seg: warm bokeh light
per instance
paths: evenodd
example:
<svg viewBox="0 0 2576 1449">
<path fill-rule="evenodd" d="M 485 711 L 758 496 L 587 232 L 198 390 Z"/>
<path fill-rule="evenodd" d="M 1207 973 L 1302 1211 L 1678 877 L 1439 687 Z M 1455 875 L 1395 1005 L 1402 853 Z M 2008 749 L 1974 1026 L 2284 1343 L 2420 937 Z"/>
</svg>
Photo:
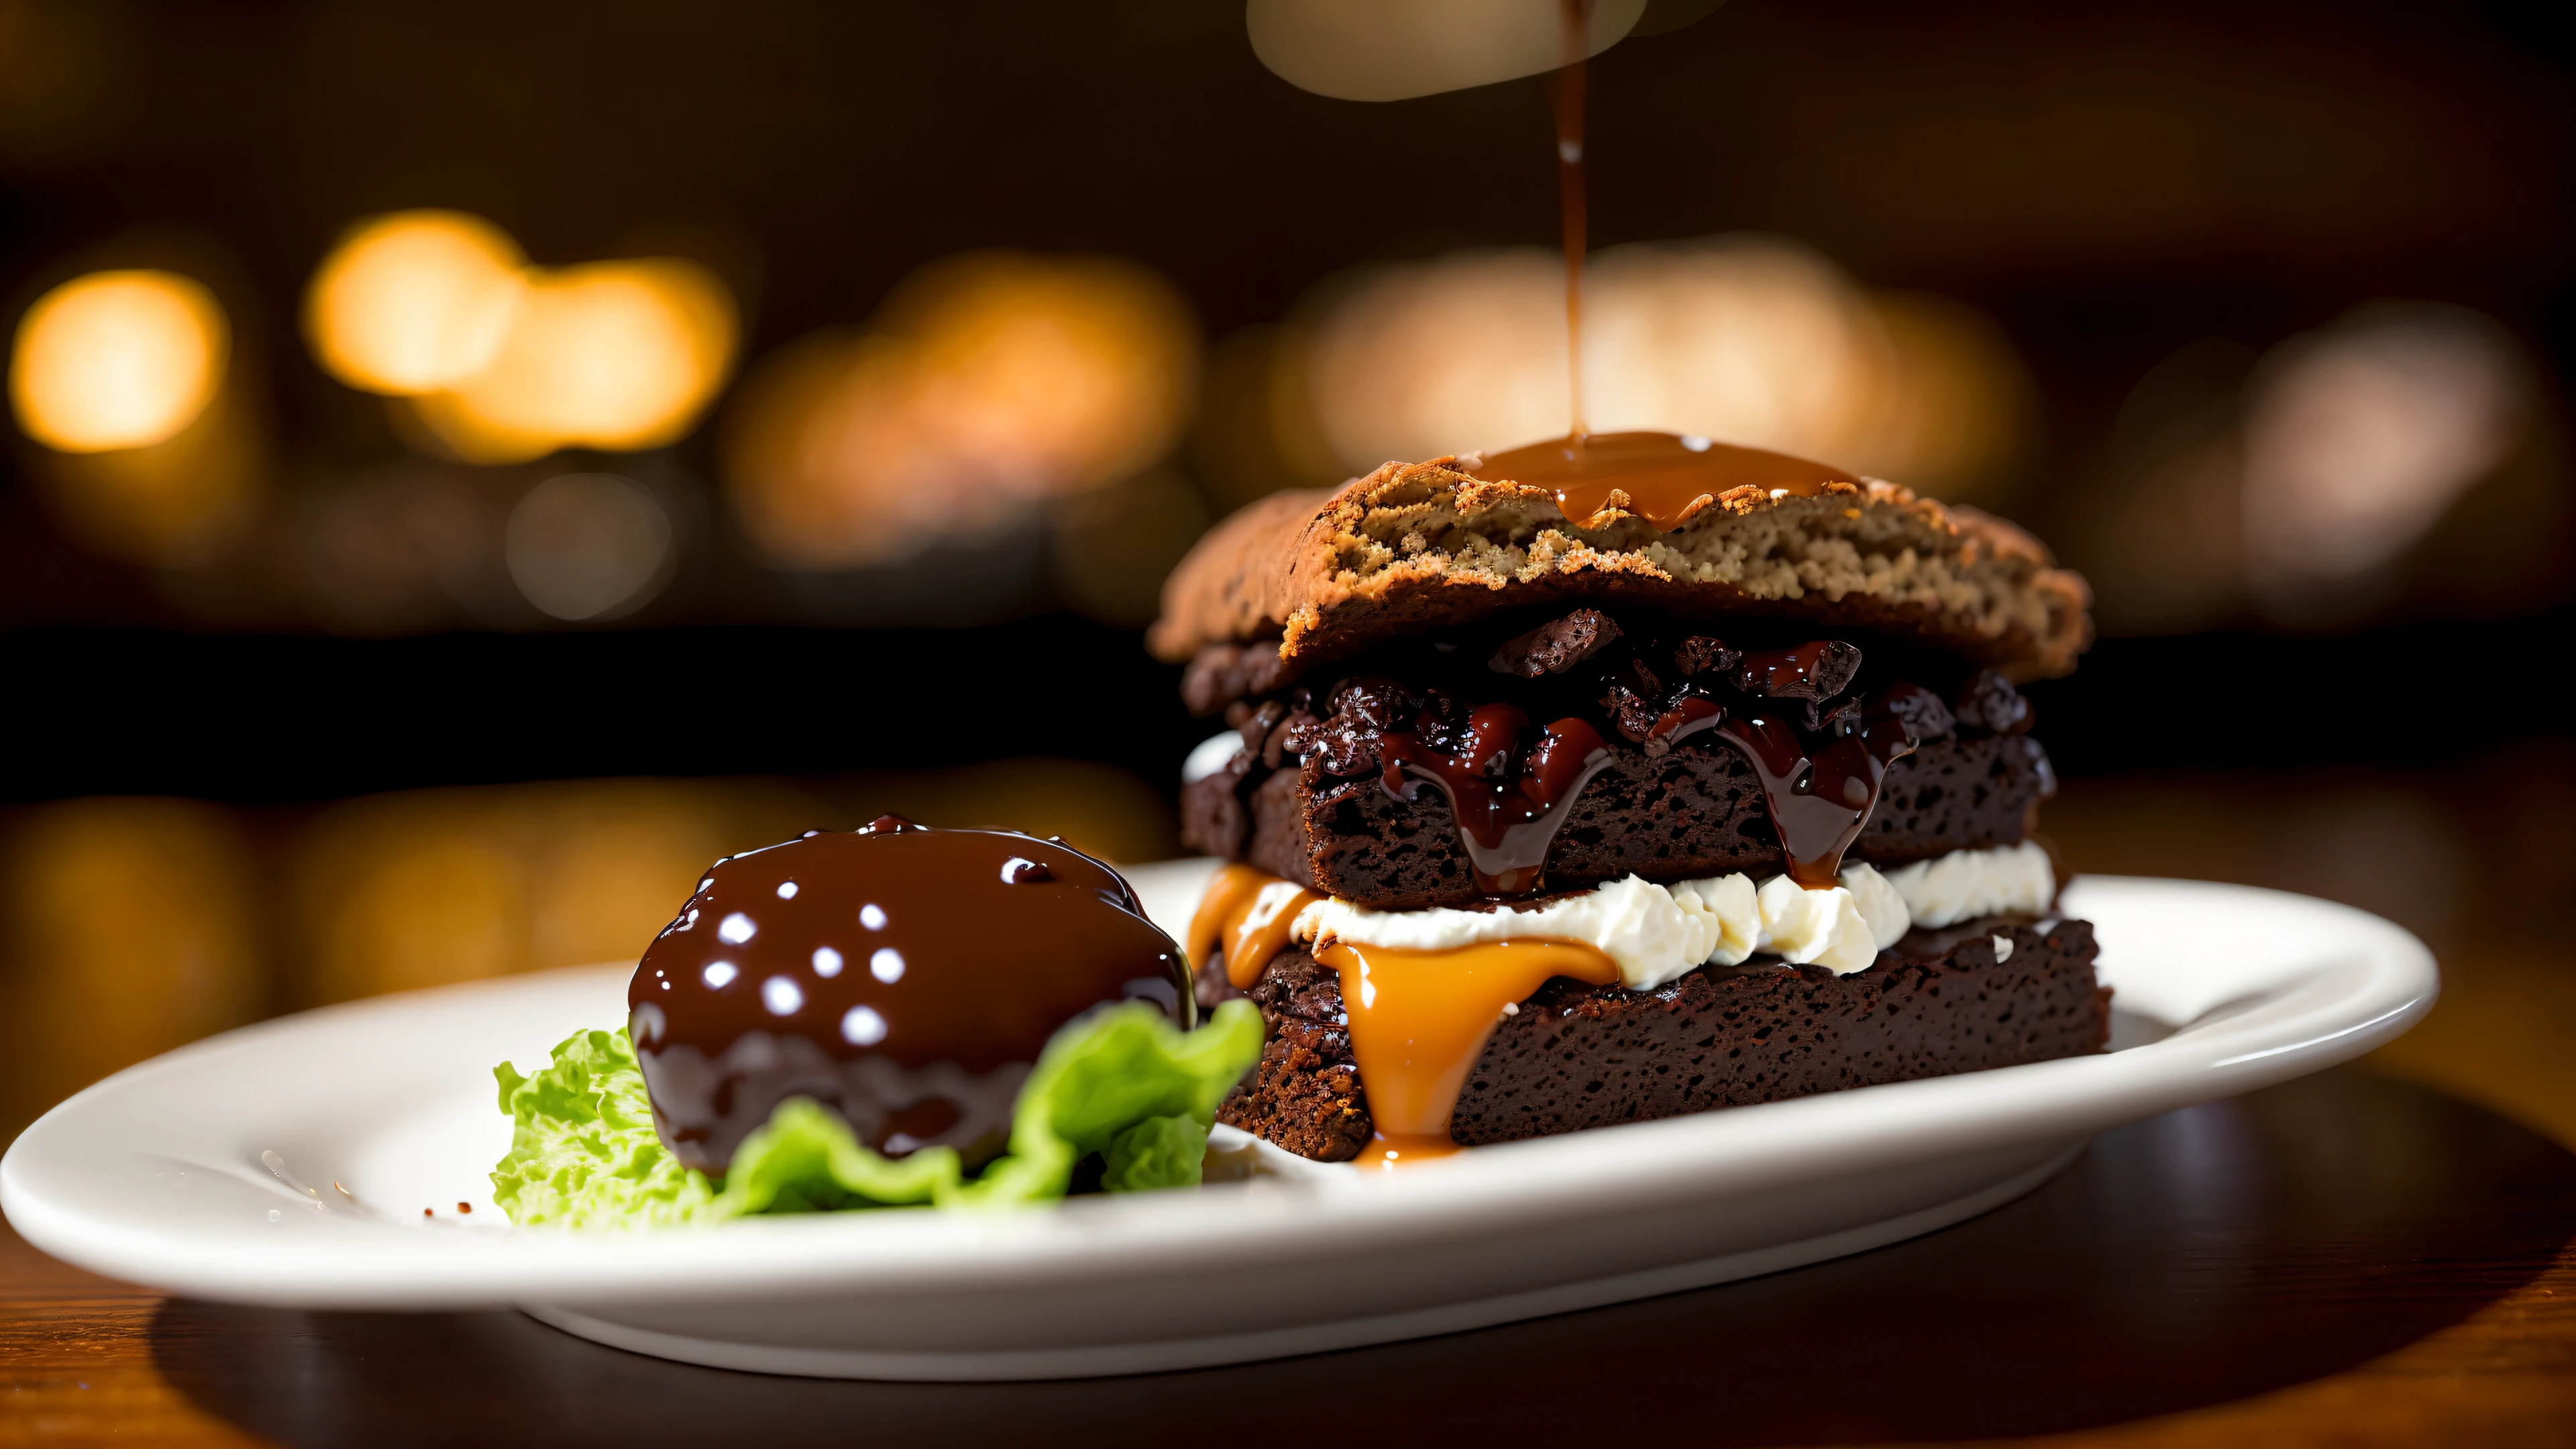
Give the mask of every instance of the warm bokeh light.
<svg viewBox="0 0 2576 1449">
<path fill-rule="evenodd" d="M 100 556 L 156 567 L 182 567 L 203 563 L 239 541 L 254 522 L 266 488 L 263 430 L 253 410 L 228 388 L 175 435 L 149 446 L 88 453 L 47 455 L 31 471 L 49 510 L 67 535 Z"/>
<path fill-rule="evenodd" d="M 661 501 L 641 484 L 609 473 L 559 475 L 536 485 L 514 507 L 505 530 L 505 559 L 510 576 L 530 603 L 550 617 L 570 621 L 616 617 L 646 603 L 667 581 L 673 559 L 673 529 Z"/>
<path fill-rule="evenodd" d="M 2018 362 L 1992 326 L 1958 303 L 1911 297 L 1876 304 L 1820 255 L 1770 238 L 1720 238 L 1698 242 L 1614 247 L 1592 257 L 1585 280 L 1584 384 L 1592 429 L 1689 432 L 1816 458 L 1901 481 L 1976 486 L 2019 444 L 2025 386 Z M 1337 284 L 1320 308 L 1307 367 L 1316 421 L 1346 467 L 1359 472 L 1388 459 L 1507 447 L 1565 433 L 1569 422 L 1562 263 L 1547 252 L 1460 253 L 1428 263 L 1385 268 Z"/>
<path fill-rule="evenodd" d="M 353 387 L 396 396 L 423 393 L 449 387 L 484 367 L 501 347 L 523 292 L 526 260 L 515 240 L 486 220 L 461 212 L 427 209 L 398 212 L 361 221 L 342 238 L 312 278 L 305 301 L 305 331 L 318 359 L 333 376 Z"/>
<path fill-rule="evenodd" d="M 726 854 L 775 843 L 810 828 L 847 828 L 886 811 L 941 825 L 993 825 L 1064 837 L 1077 847 L 1114 860 L 1158 859 L 1175 849 L 1168 807 L 1152 787 L 1114 766 L 1059 760 L 1011 760 L 954 769 L 855 776 L 808 786 L 774 780 L 606 780 L 405 792 L 346 801 L 326 809 L 298 831 L 284 858 L 284 939 L 297 976 L 283 996 L 292 1003 L 310 1004 L 553 967 L 635 958 L 669 920 L 709 863 Z"/>
<path fill-rule="evenodd" d="M 2123 406 L 2095 477 L 2076 495 L 2065 535 L 2069 557 L 2096 586 L 2098 619 L 2106 633 L 2179 633 L 2226 626 L 2255 615 L 2303 629 L 2348 625 L 2411 603 L 2476 613 L 2564 595 L 2557 540 L 2568 511 L 2528 355 L 2493 317 L 2453 305 L 2378 301 L 2259 353 L 2233 338 L 2204 337 L 2177 349 L 2140 376 Z"/>
<path fill-rule="evenodd" d="M 2036 385 L 2013 347 L 1992 319 L 1955 299 L 1919 292 L 1874 292 L 1868 299 L 1889 345 L 1892 373 L 1883 386 L 1871 436 L 1856 447 L 1850 466 L 1903 481 L 1920 490 L 1951 501 L 1995 503 L 2034 433 Z"/>
<path fill-rule="evenodd" d="M 1051 548 L 1054 575 L 1063 598 L 1081 613 L 1119 627 L 1142 628 L 1158 614 L 1162 584 L 1211 521 L 1205 501 L 1188 480 L 1171 471 L 1159 469 L 1099 488 L 1070 501 L 1057 520 Z"/>
<path fill-rule="evenodd" d="M 147 447 L 177 435 L 203 411 L 223 381 L 229 332 L 222 309 L 206 288 L 190 278 L 157 269 L 92 272 L 55 288 L 29 308 L 17 330 L 10 371 L 11 402 L 20 426 L 37 441 L 61 452 L 80 453 Z"/>
<path fill-rule="evenodd" d="M 423 395 L 412 404 L 421 423 L 463 462 L 500 463 L 527 460 L 571 445 L 625 452 L 661 446 L 686 434 L 722 385 L 733 359 L 740 324 L 733 298 L 720 279 L 704 266 L 683 259 L 657 258 L 592 263 L 533 275 L 497 351 L 486 365 L 446 390 Z"/>
<path fill-rule="evenodd" d="M 903 284 L 866 334 L 820 334 L 772 355 L 748 382 L 729 429 L 726 468 L 738 510 L 752 536 L 779 562 L 806 569 L 850 567 L 901 558 L 945 538 L 968 536 L 1023 515 L 1040 499 L 1077 493 L 1145 467 L 1171 450 L 1192 398 L 1198 358 L 1194 323 L 1170 284 L 1140 267 L 1112 260 L 983 253 L 937 263 Z"/>
<path fill-rule="evenodd" d="M 640 954 L 711 860 L 818 823 L 796 792 L 750 781 L 723 787 L 649 781 L 603 781 L 401 793 L 347 801 L 322 813 L 301 832 L 286 860 L 288 941 L 301 966 L 298 999 L 328 1001 Z"/>
<path fill-rule="evenodd" d="M 0 1057 L 0 1128 L 25 1121 L 74 1089 L 157 1053 L 254 1018 L 270 1005 L 258 883 L 250 859 L 252 839 L 224 808 L 199 802 L 144 798 L 68 800 L 17 811 L 0 828 L 0 1006 L 16 1035 L 12 1050 Z"/>
<path fill-rule="evenodd" d="M 2331 611 L 2342 584 L 2380 570 L 2432 528 L 2464 492 L 2497 466 L 2517 437 L 2527 386 L 2511 339 L 2492 320 L 2461 307 L 2385 303 L 2344 319 L 2326 331 L 2294 338 L 2273 350 L 2250 388 L 2243 443 L 2243 514 L 2247 580 L 2266 613 L 2294 623 Z"/>
</svg>

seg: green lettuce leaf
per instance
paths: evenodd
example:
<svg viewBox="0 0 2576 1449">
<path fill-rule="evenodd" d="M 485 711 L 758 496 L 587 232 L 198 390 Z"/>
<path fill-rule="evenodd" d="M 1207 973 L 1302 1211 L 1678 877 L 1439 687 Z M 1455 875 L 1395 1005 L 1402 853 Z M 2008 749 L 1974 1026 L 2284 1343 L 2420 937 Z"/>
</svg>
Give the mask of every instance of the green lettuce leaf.
<svg viewBox="0 0 2576 1449">
<path fill-rule="evenodd" d="M 739 1146 L 721 1183 L 680 1165 L 654 1134 L 644 1082 L 625 1031 L 581 1031 L 558 1046 L 548 1067 L 526 1077 L 506 1063 L 495 1069 L 502 1110 L 514 1118 L 513 1146 L 492 1174 L 496 1202 L 516 1224 L 579 1227 L 710 1222 L 754 1214 L 908 1205 L 1005 1206 L 1061 1198 L 1078 1161 L 1099 1152 L 1108 1191 L 1135 1191 L 1197 1184 L 1216 1104 L 1259 1056 L 1263 1034 L 1258 1011 L 1247 1001 L 1228 1002 L 1198 1031 L 1184 1033 L 1150 1005 L 1130 1003 L 1096 1012 L 1062 1029 L 1050 1040 L 1016 1101 L 1009 1151 L 969 1179 L 952 1149 L 934 1148 L 891 1160 L 862 1145 L 837 1115 L 802 1097 L 785 1102 Z"/>
</svg>

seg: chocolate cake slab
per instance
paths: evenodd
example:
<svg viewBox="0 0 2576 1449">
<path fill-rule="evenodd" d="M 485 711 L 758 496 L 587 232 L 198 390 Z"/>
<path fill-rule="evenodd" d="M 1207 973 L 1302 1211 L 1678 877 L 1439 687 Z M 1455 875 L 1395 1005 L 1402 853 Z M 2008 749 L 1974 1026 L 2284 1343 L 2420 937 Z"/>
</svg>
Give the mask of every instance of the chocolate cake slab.
<svg viewBox="0 0 2576 1449">
<path fill-rule="evenodd" d="M 1333 776 L 1317 753 L 1241 791 L 1235 774 L 1223 771 L 1184 788 L 1183 842 L 1220 858 L 1237 859 L 1315 890 L 1386 910 L 1468 905 L 1480 896 L 1453 813 L 1441 795 L 1426 789 L 1405 800 L 1381 787 L 1376 770 L 1355 777 Z M 1613 759 L 1572 803 L 1545 860 L 1550 889 L 1571 889 L 1634 873 L 1659 881 L 1733 873 L 1778 874 L 1784 859 L 1759 780 L 1741 750 L 1701 737 L 1655 755 L 1623 741 L 1613 743 Z M 2024 734 L 1954 736 L 1931 740 L 1890 766 L 1876 807 L 1848 856 L 1886 869 L 1956 850 L 2014 844 L 2023 839 L 2034 807 L 2054 792 L 2053 772 L 2039 743 Z"/>
<path fill-rule="evenodd" d="M 2109 992 L 2095 983 L 2096 946 L 2089 922 L 1992 918 L 1939 931 L 1912 933 L 1865 971 L 1839 977 L 1821 968 L 1762 963 L 1695 970 L 1651 992 L 1551 981 L 1497 1026 L 1467 1080 L 1450 1122 L 1453 1141 L 1471 1146 L 2099 1052 L 2109 1040 Z M 1219 1109 L 1219 1119 L 1312 1159 L 1347 1161 L 1371 1140 L 1366 1091 L 1344 1029 L 1339 977 L 1293 948 L 1273 959 L 1248 993 L 1263 1009 L 1272 1031 L 1260 1063 Z M 1201 981 L 1201 999 L 1234 994 L 1220 982 Z"/>
</svg>

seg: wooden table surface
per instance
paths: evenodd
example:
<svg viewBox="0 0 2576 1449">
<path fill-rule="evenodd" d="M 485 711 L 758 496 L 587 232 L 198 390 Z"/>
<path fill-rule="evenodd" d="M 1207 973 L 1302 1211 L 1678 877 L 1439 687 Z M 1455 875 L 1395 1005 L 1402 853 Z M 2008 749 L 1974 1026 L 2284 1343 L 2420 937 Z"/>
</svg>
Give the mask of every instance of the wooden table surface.
<svg viewBox="0 0 2576 1449">
<path fill-rule="evenodd" d="M 2425 1087 L 2352 1067 L 2106 1133 L 2067 1172 L 2032 1195 L 1967 1224 L 1868 1254 L 1744 1283 L 1444 1338 L 1276 1363 L 1121 1380 L 982 1386 L 860 1384 L 773 1378 L 663 1363 L 576 1340 L 511 1313 L 410 1316 L 255 1309 L 164 1298 L 55 1264 L 10 1236 L 0 1261 L 0 1442 L 295 1446 L 871 1442 L 1147 1444 L 1167 1435 L 1326 1435 L 1333 1444 L 1596 1443 L 1608 1433 L 1690 1445 L 1804 1445 L 2013 1439 L 2054 1445 L 2576 1443 L 2576 1154 L 2506 1118 Z"/>
</svg>

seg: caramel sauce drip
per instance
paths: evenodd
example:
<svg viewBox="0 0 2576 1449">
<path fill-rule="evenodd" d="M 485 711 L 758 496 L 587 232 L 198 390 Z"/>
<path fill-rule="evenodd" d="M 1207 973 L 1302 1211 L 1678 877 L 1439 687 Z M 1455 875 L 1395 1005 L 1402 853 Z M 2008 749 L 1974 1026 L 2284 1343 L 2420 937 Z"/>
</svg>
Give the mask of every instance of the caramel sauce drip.
<svg viewBox="0 0 2576 1449">
<path fill-rule="evenodd" d="M 1829 483 L 1858 484 L 1854 476 L 1824 464 L 1766 451 L 1710 442 L 1695 448 L 1678 436 L 1654 431 L 1571 436 L 1486 456 L 1470 472 L 1478 479 L 1551 489 L 1568 521 L 1588 527 L 1605 511 L 1614 508 L 1645 519 L 1660 530 L 1675 530 L 1732 490 L 1747 487 L 1804 497 L 1818 496 Z"/>
<path fill-rule="evenodd" d="M 1453 1154 L 1466 1150 L 1445 1134 L 1426 1136 L 1408 1134 L 1392 1135 L 1381 1132 L 1374 1134 L 1372 1139 L 1351 1161 L 1361 1169 L 1375 1168 L 1382 1171 L 1390 1171 Z"/>
<path fill-rule="evenodd" d="M 1308 905 L 1325 897 L 1247 865 L 1230 862 L 1217 870 L 1193 918 L 1185 945 L 1194 970 L 1202 969 L 1222 950 L 1226 978 L 1236 990 L 1249 990 L 1269 961 L 1287 946 L 1294 920 Z"/>
<path fill-rule="evenodd" d="M 1546 855 L 1582 788 L 1613 759 L 1607 742 L 1590 723 L 1569 716 L 1547 725 L 1528 754 L 1526 767 L 1515 774 L 1509 764 L 1532 726 L 1528 716 L 1514 705 L 1495 703 L 1471 711 L 1456 754 L 1441 754 L 1410 734 L 1388 734 L 1381 745 L 1382 783 L 1390 794 L 1411 800 L 1414 780 L 1429 781 L 1447 798 L 1481 891 L 1490 898 L 1530 895 L 1542 887 Z"/>
<path fill-rule="evenodd" d="M 1458 1094 L 1506 1007 L 1524 1000 L 1552 977 L 1563 976 L 1595 985 L 1615 984 L 1622 978 L 1615 961 L 1588 944 L 1546 939 L 1519 939 L 1440 950 L 1396 949 L 1336 940 L 1319 948 L 1316 959 L 1339 973 L 1350 1044 L 1376 1130 L 1399 1150 L 1428 1140 L 1445 1143 Z"/>
</svg>

